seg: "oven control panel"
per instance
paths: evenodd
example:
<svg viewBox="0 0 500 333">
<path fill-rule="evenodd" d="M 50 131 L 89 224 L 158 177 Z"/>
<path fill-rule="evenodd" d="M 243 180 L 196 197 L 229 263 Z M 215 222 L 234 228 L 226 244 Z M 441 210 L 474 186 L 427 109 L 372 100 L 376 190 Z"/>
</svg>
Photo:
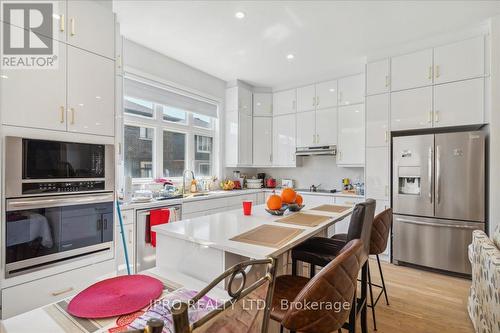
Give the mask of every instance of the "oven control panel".
<svg viewBox="0 0 500 333">
<path fill-rule="evenodd" d="M 79 192 L 98 191 L 105 189 L 105 181 L 71 181 L 69 182 L 47 182 L 25 183 L 22 184 L 22 194 L 33 194 L 56 193 Z"/>
</svg>

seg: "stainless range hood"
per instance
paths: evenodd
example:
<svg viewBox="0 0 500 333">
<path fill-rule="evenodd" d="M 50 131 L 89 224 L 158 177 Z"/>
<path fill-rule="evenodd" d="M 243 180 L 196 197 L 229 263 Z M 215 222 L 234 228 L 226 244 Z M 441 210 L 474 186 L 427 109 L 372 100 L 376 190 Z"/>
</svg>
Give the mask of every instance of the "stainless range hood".
<svg viewBox="0 0 500 333">
<path fill-rule="evenodd" d="M 296 156 L 302 156 L 321 155 L 328 155 L 335 156 L 337 151 L 336 146 L 334 145 L 329 145 L 325 146 L 321 146 L 301 147 L 296 149 Z"/>
</svg>

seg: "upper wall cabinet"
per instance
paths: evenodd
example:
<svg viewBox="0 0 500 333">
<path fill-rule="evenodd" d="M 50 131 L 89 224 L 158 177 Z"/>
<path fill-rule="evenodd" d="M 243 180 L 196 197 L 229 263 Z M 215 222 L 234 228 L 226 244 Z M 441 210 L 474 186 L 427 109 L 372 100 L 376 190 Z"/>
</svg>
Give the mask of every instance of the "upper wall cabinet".
<svg viewBox="0 0 500 333">
<path fill-rule="evenodd" d="M 391 61 L 391 83 L 392 91 L 401 90 L 431 85 L 433 81 L 433 68 L 432 49 L 427 49 L 421 51 L 404 55 L 393 57 Z"/>
<path fill-rule="evenodd" d="M 296 167 L 296 119 L 295 114 L 287 114 L 289 115 L 275 116 L 273 118 L 273 165 L 283 167 Z"/>
<path fill-rule="evenodd" d="M 388 146 L 389 138 L 389 94 L 377 94 L 379 95 L 368 96 L 366 100 L 366 147 L 377 147 Z"/>
<path fill-rule="evenodd" d="M 367 95 L 373 95 L 378 94 L 385 93 L 389 92 L 390 85 L 389 64 L 389 59 L 385 59 L 374 62 L 368 63 L 366 66 L 366 91 Z"/>
<path fill-rule="evenodd" d="M 360 166 L 364 165 L 365 147 L 364 107 L 363 103 L 362 104 L 339 107 L 338 112 L 338 140 L 337 147 L 338 151 L 337 156 L 337 165 L 342 166 Z"/>
<path fill-rule="evenodd" d="M 434 84 L 442 83 L 466 79 L 483 76 L 485 73 L 485 49 L 484 36 L 477 37 L 435 48 L 434 51 Z"/>
<path fill-rule="evenodd" d="M 248 166 L 252 165 L 253 146 L 252 93 L 248 89 L 241 87 L 231 87 L 226 90 L 226 100 L 225 139 L 226 143 L 225 150 L 226 166 Z"/>
<path fill-rule="evenodd" d="M 62 26 L 67 32 L 67 40 L 68 44 L 114 59 L 115 55 L 115 40 L 114 31 L 115 25 L 114 14 L 111 9 L 106 7 L 105 2 L 84 0 L 67 1 L 67 17 L 66 22 Z"/>
<path fill-rule="evenodd" d="M 339 105 L 346 105 L 362 103 L 364 102 L 365 92 L 365 78 L 364 74 L 359 74 L 353 76 L 345 77 L 338 80 L 338 99 Z"/>
<path fill-rule="evenodd" d="M 325 109 L 329 108 L 336 107 L 338 103 L 338 80 L 334 80 L 323 82 L 316 84 L 316 109 Z"/>
<path fill-rule="evenodd" d="M 273 112 L 272 102 L 273 96 L 272 98 L 272 93 L 254 93 L 253 96 L 253 115 L 256 116 L 272 116 Z"/>
<path fill-rule="evenodd" d="M 406 90 L 397 92 L 391 94 L 391 130 L 394 131 L 400 130 L 419 129 L 432 127 L 432 120 L 433 116 L 432 111 L 432 87 L 422 87 L 422 88 Z"/>
<path fill-rule="evenodd" d="M 316 86 L 314 85 L 310 85 L 303 87 L 297 88 L 297 112 L 311 111 L 316 109 Z"/>
<path fill-rule="evenodd" d="M 272 117 L 253 117 L 253 166 L 272 166 Z"/>
<path fill-rule="evenodd" d="M 273 115 L 281 115 L 288 114 L 296 112 L 296 89 L 287 90 L 278 92 L 273 94 Z"/>
</svg>

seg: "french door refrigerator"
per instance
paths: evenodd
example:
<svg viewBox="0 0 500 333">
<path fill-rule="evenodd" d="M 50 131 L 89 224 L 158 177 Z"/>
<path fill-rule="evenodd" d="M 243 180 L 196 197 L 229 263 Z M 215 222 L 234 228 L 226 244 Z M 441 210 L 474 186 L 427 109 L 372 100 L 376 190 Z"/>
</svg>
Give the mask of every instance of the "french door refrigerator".
<svg viewBox="0 0 500 333">
<path fill-rule="evenodd" d="M 394 218 L 393 223 L 393 259 L 396 263 L 403 262 L 463 274 L 471 274 L 471 267 L 468 259 L 467 250 L 472 238 L 472 230 L 485 230 L 485 136 L 481 131 L 447 133 L 393 137 L 393 146 L 392 193 Z"/>
</svg>

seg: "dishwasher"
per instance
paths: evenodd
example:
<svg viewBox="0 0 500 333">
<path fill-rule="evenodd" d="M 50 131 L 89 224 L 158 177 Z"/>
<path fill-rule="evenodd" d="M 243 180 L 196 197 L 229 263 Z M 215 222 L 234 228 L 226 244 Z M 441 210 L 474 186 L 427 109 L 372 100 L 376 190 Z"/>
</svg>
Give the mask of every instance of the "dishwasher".
<svg viewBox="0 0 500 333">
<path fill-rule="evenodd" d="M 167 209 L 170 210 L 170 215 L 168 223 L 169 223 L 181 220 L 182 216 L 182 205 L 167 205 L 138 211 L 137 210 L 136 239 L 136 264 L 135 262 L 136 273 L 149 269 L 154 268 L 156 264 L 156 248 L 150 243 L 150 236 L 146 233 L 150 226 L 150 211 Z"/>
</svg>

